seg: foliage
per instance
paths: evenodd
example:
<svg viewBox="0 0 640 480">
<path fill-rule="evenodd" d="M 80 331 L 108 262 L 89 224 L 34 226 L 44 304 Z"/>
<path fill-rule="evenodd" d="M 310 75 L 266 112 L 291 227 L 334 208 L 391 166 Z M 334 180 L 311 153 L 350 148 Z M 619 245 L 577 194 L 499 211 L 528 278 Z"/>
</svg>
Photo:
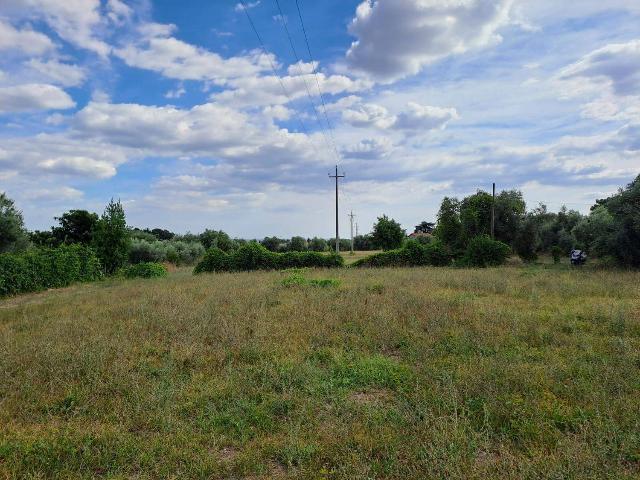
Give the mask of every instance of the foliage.
<svg viewBox="0 0 640 480">
<path fill-rule="evenodd" d="M 291 238 L 288 244 L 288 250 L 296 252 L 303 252 L 308 250 L 308 245 L 306 239 L 299 236 L 295 236 Z"/>
<path fill-rule="evenodd" d="M 14 201 L 7 197 L 4 193 L 0 193 L 0 253 L 11 252 L 15 252 L 23 250 L 28 246 L 28 238 L 25 231 L 22 213 L 15 207 Z"/>
<path fill-rule="evenodd" d="M 559 246 L 556 245 L 551 248 L 551 253 L 553 260 L 554 264 L 559 264 L 561 260 L 561 258 L 563 254 L 563 249 Z"/>
<path fill-rule="evenodd" d="M 94 229 L 98 221 L 98 215 L 84 210 L 71 210 L 54 219 L 59 222 L 59 226 L 52 229 L 52 232 L 58 243 L 64 243 L 68 244 L 77 243 L 88 245 L 92 243 Z"/>
<path fill-rule="evenodd" d="M 435 232 L 436 237 L 442 241 L 446 245 L 452 249 L 458 249 L 462 244 L 462 226 L 459 213 L 460 202 L 455 198 L 445 197 L 442 202 L 438 214 L 438 220 Z"/>
<path fill-rule="evenodd" d="M 371 235 L 358 235 L 354 237 L 354 249 L 357 251 L 370 251 L 376 249 Z"/>
<path fill-rule="evenodd" d="M 386 251 L 400 248 L 406 237 L 406 232 L 401 227 L 399 223 L 385 215 L 378 217 L 378 221 L 374 224 L 372 234 L 373 243 L 379 248 Z"/>
<path fill-rule="evenodd" d="M 513 243 L 513 248 L 523 261 L 528 262 L 532 262 L 536 261 L 538 257 L 537 252 L 538 243 L 539 243 L 536 219 L 529 214 L 521 223 Z"/>
<path fill-rule="evenodd" d="M 407 241 L 404 247 L 397 249 L 371 255 L 357 261 L 352 264 L 353 267 L 392 267 L 415 266 L 445 266 L 451 264 L 451 256 L 446 246 L 440 241 L 435 241 L 426 245 L 420 243 L 415 241 Z"/>
<path fill-rule="evenodd" d="M 148 262 L 169 262 L 179 266 L 182 265 L 193 265 L 204 255 L 205 250 L 201 243 L 197 242 L 185 242 L 177 240 L 161 241 L 155 240 L 151 241 L 133 238 L 129 252 L 129 262 L 133 264 Z"/>
<path fill-rule="evenodd" d="M 489 235 L 491 232 L 491 214 L 493 202 L 492 195 L 483 191 L 479 191 L 475 194 L 464 198 L 460 204 L 460 219 L 464 238 L 468 240 L 480 235 Z"/>
<path fill-rule="evenodd" d="M 199 237 L 200 241 L 205 249 L 206 250 L 213 248 L 219 248 L 226 252 L 233 250 L 234 246 L 234 241 L 222 230 L 218 231 L 206 229 Z"/>
<path fill-rule="evenodd" d="M 206 272 L 219 272 L 265 270 L 312 267 L 325 268 L 341 267 L 345 263 L 341 256 L 323 254 L 316 252 L 293 252 L 279 253 L 271 252 L 259 243 L 251 242 L 228 254 L 219 249 L 214 248 L 207 251 L 202 261 L 198 263 L 194 271 L 195 274 Z"/>
<path fill-rule="evenodd" d="M 309 250 L 317 252 L 324 252 L 328 250 L 328 242 L 324 239 L 316 237 L 315 237 L 309 241 L 308 248 Z"/>
<path fill-rule="evenodd" d="M 53 248 L 59 245 L 58 241 L 51 230 L 45 231 L 41 231 L 37 230 L 29 233 L 29 239 L 32 244 L 37 247 Z"/>
<path fill-rule="evenodd" d="M 514 242 L 522 220 L 526 212 L 526 204 L 524 200 L 522 192 L 515 190 L 501 191 L 496 197 L 495 206 L 495 239 L 499 240 L 510 245 Z"/>
<path fill-rule="evenodd" d="M 130 245 L 130 235 L 126 223 L 126 218 L 124 210 L 119 200 L 116 203 L 112 198 L 101 217 L 98 221 L 95 228 L 93 238 L 93 245 L 104 269 L 107 274 L 113 274 L 127 262 Z"/>
<path fill-rule="evenodd" d="M 461 265 L 472 267 L 491 267 L 503 265 L 506 261 L 511 252 L 510 247 L 506 244 L 496 240 L 492 240 L 488 235 L 481 235 L 472 239 L 469 243 L 461 261 Z"/>
<path fill-rule="evenodd" d="M 151 278 L 166 277 L 168 274 L 167 268 L 163 265 L 159 263 L 145 262 L 129 266 L 125 268 L 123 273 L 126 278 Z"/>
<path fill-rule="evenodd" d="M 414 231 L 415 233 L 419 233 L 432 234 L 435 229 L 435 224 L 432 222 L 423 221 L 418 225 L 416 225 Z"/>
<path fill-rule="evenodd" d="M 275 237 L 265 237 L 260 243 L 267 249 L 272 252 L 278 252 L 281 248 L 286 242 L 285 240 L 274 236 Z"/>
<path fill-rule="evenodd" d="M 349 251 L 351 247 L 351 243 L 349 239 L 347 239 L 341 238 L 340 241 L 339 245 L 340 247 L 340 251 L 343 252 Z M 328 242 L 329 248 L 331 252 L 335 252 L 335 247 L 336 243 L 335 238 L 332 238 L 328 240 Z"/>
<path fill-rule="evenodd" d="M 281 285 L 288 288 L 308 286 L 324 288 L 336 287 L 340 286 L 341 281 L 334 279 L 307 279 L 305 278 L 303 269 L 292 269 L 287 271 L 290 274 L 281 281 Z"/>
<path fill-rule="evenodd" d="M 76 244 L 72 245 L 64 245 L 51 249 L 34 249 L 21 253 L 0 255 L 0 296 L 11 295 L 67 286 L 73 283 L 96 280 L 101 277 L 101 270 L 99 260 L 92 249 L 83 245 Z"/>
</svg>

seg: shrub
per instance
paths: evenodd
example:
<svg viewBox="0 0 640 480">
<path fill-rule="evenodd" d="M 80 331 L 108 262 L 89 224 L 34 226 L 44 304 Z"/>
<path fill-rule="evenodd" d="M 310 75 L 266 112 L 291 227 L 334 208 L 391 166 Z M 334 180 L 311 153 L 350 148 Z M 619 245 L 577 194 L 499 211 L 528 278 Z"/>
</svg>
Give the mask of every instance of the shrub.
<svg viewBox="0 0 640 480">
<path fill-rule="evenodd" d="M 451 256 L 444 244 L 440 241 L 435 241 L 426 245 L 416 241 L 409 240 L 403 248 L 384 252 L 371 255 L 355 262 L 352 266 L 357 267 L 391 267 L 414 266 L 445 266 L 451 264 Z"/>
<path fill-rule="evenodd" d="M 563 253 L 563 252 L 562 248 L 557 245 L 556 245 L 551 248 L 551 253 L 554 263 L 555 264 L 556 264 L 560 263 L 561 257 Z"/>
<path fill-rule="evenodd" d="M 488 236 L 482 235 L 473 238 L 470 242 L 461 261 L 461 265 L 473 267 L 486 267 L 503 265 L 506 261 L 511 252 L 510 246 L 500 241 L 493 240 Z"/>
<path fill-rule="evenodd" d="M 316 252 L 295 252 L 279 253 L 271 252 L 262 245 L 254 242 L 241 246 L 238 250 L 228 254 L 218 249 L 210 249 L 200 263 L 196 267 L 193 273 L 214 272 L 245 271 L 313 267 L 330 268 L 343 266 L 344 260 L 339 255 L 327 255 Z"/>
<path fill-rule="evenodd" d="M 18 254 L 0 254 L 0 296 L 13 295 L 17 294 L 67 286 L 73 283 L 91 281 L 101 278 L 101 268 L 100 263 L 94 251 L 85 245 L 73 244 L 75 245 L 65 245 L 52 249 L 37 249 Z"/>
<path fill-rule="evenodd" d="M 198 242 L 189 242 L 173 240 L 163 241 L 149 241 L 142 239 L 134 239 L 131 244 L 129 255 L 129 262 L 133 264 L 148 262 L 161 262 L 165 261 L 179 265 L 192 265 L 198 261 L 205 253 L 204 247 Z"/>
<path fill-rule="evenodd" d="M 107 274 L 113 274 L 127 262 L 130 245 L 130 231 L 127 229 L 125 213 L 120 201 L 114 202 L 112 199 L 105 209 L 103 214 L 96 224 L 93 234 L 93 239 L 92 243 L 101 262 Z"/>
<path fill-rule="evenodd" d="M 167 268 L 163 265 L 159 263 L 147 262 L 129 266 L 124 271 L 124 276 L 127 278 L 153 278 L 166 277 L 168 273 Z"/>
</svg>

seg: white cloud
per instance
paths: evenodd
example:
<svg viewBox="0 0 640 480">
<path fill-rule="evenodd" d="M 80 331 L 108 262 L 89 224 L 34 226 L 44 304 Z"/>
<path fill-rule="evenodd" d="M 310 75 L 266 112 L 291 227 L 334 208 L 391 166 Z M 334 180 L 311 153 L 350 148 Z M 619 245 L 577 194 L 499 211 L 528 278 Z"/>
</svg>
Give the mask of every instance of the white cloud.
<svg viewBox="0 0 640 480">
<path fill-rule="evenodd" d="M 410 130 L 414 131 L 419 130 L 425 131 L 439 129 L 444 129 L 450 121 L 458 119 L 459 116 L 455 108 L 445 108 L 421 105 L 411 101 L 407 106 L 407 110 L 399 114 L 396 122 L 394 128 L 405 130 Z"/>
<path fill-rule="evenodd" d="M 165 98 L 174 99 L 181 98 L 186 92 L 186 90 L 183 85 L 179 85 L 178 87 L 165 93 Z"/>
<path fill-rule="evenodd" d="M 370 139 L 365 139 L 355 145 L 344 150 L 343 151 L 344 156 L 348 158 L 370 160 L 379 159 L 387 156 L 391 151 L 393 147 L 391 140 L 387 138 L 383 137 L 382 138 Z"/>
<path fill-rule="evenodd" d="M 270 69 L 269 58 L 258 52 L 254 52 L 249 55 L 225 59 L 218 54 L 182 41 L 169 35 L 176 29 L 173 25 L 151 24 L 143 24 L 140 29 L 141 36 L 136 42 L 114 50 L 114 54 L 125 62 L 128 66 L 155 71 L 166 77 L 181 80 L 205 80 L 223 84 L 228 80 L 233 78 L 256 75 L 263 71 Z"/>
<path fill-rule="evenodd" d="M 247 2 L 237 3 L 233 9 L 237 12 L 243 12 L 245 8 L 247 9 L 251 9 L 256 7 L 261 4 L 260 0 L 257 0 L 253 2 Z"/>
<path fill-rule="evenodd" d="M 376 104 L 366 103 L 361 103 L 351 108 L 349 108 L 342 111 L 342 120 L 355 127 L 375 127 L 381 129 L 386 129 L 396 124 L 397 118 L 393 115 L 384 107 Z"/>
<path fill-rule="evenodd" d="M 8 6 L 10 13 L 15 12 L 20 16 L 43 20 L 64 40 L 78 47 L 90 50 L 102 56 L 108 55 L 110 48 L 99 36 L 103 23 L 100 13 L 100 0 L 8 0 Z"/>
<path fill-rule="evenodd" d="M 0 51 L 5 50 L 21 51 L 29 55 L 40 55 L 55 49 L 53 42 L 44 34 L 29 29 L 18 30 L 8 23 L 0 19 Z"/>
<path fill-rule="evenodd" d="M 37 59 L 31 59 L 26 65 L 41 74 L 46 81 L 66 87 L 72 87 L 81 85 L 85 82 L 87 74 L 84 69 L 76 65 L 61 63 L 56 60 L 50 60 L 45 62 Z"/>
<path fill-rule="evenodd" d="M 24 84 L 22 85 L 7 87 L 0 87 L 0 113 L 17 112 L 21 112 L 37 110 L 66 109 L 75 107 L 75 103 L 68 94 L 56 86 L 43 84 Z"/>
<path fill-rule="evenodd" d="M 625 43 L 611 44 L 590 53 L 577 62 L 563 69 L 559 75 L 560 80 L 569 80 L 579 78 L 600 87 L 604 86 L 612 89 L 615 94 L 621 96 L 640 95 L 640 39 Z"/>
<path fill-rule="evenodd" d="M 113 23 L 117 25 L 121 25 L 127 21 L 130 20 L 133 14 L 133 10 L 123 2 L 120 0 L 108 0 L 106 7 L 107 12 L 107 16 Z"/>
<path fill-rule="evenodd" d="M 347 53 L 347 64 L 352 68 L 363 72 L 380 81 L 388 82 L 419 73 L 424 66 L 451 55 L 463 53 L 474 48 L 484 47 L 501 40 L 497 30 L 509 22 L 509 12 L 513 0 L 450 0 L 443 2 L 428 0 L 365 0 L 358 6 L 355 17 L 349 27 L 350 33 L 357 38 Z"/>
<path fill-rule="evenodd" d="M 26 191 L 22 194 L 22 198 L 33 201 L 45 201 L 49 202 L 53 201 L 70 200 L 76 200 L 82 198 L 84 195 L 82 191 L 68 186 L 61 186 L 63 187 L 30 189 Z"/>
</svg>

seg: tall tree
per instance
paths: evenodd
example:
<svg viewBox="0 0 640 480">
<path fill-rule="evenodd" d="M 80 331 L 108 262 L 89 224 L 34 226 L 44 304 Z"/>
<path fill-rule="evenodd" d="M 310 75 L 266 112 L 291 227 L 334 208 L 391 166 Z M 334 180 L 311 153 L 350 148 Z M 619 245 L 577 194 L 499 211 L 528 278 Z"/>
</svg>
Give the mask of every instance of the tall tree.
<svg viewBox="0 0 640 480">
<path fill-rule="evenodd" d="M 59 243 L 79 243 L 88 245 L 92 242 L 93 232 L 98 221 L 98 215 L 84 210 L 71 210 L 55 218 L 61 225 L 52 229 L 54 236 Z"/>
<path fill-rule="evenodd" d="M 373 243 L 379 248 L 383 250 L 391 250 L 401 247 L 406 237 L 406 232 L 401 227 L 399 223 L 385 215 L 378 217 L 378 221 L 374 224 L 372 234 Z"/>
<path fill-rule="evenodd" d="M 131 241 L 129 231 L 126 224 L 126 216 L 123 208 L 119 200 L 115 202 L 112 198 L 95 227 L 93 238 L 93 245 L 106 273 L 111 274 L 115 273 L 120 267 L 124 266 L 127 260 Z"/>
<path fill-rule="evenodd" d="M 22 213 L 15 206 L 15 202 L 5 195 L 5 193 L 0 193 L 0 253 L 18 251 L 27 247 L 28 243 L 28 238 L 24 227 L 24 223 Z"/>
<path fill-rule="evenodd" d="M 491 232 L 491 215 L 493 200 L 492 195 L 483 191 L 479 191 L 475 194 L 464 198 L 460 205 L 460 219 L 462 226 L 463 233 L 467 241 L 470 239 L 480 235 L 489 235 Z"/>
<path fill-rule="evenodd" d="M 495 238 L 500 241 L 512 245 L 518 231 L 519 225 L 523 218 L 526 211 L 526 205 L 521 191 L 515 190 L 509 190 L 503 191 L 496 197 L 495 206 Z"/>
<path fill-rule="evenodd" d="M 438 220 L 435 232 L 436 237 L 442 241 L 446 245 L 451 248 L 456 249 L 462 246 L 463 241 L 462 236 L 462 227 L 459 213 L 460 203 L 457 198 L 449 197 L 445 197 L 442 201 L 438 214 Z"/>
</svg>

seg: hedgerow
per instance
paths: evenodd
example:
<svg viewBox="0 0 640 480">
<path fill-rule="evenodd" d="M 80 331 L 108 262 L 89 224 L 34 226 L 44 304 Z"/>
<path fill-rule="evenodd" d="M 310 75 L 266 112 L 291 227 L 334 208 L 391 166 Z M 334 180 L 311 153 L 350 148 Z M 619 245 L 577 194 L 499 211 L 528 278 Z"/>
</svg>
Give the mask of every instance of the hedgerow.
<svg viewBox="0 0 640 480">
<path fill-rule="evenodd" d="M 451 262 L 451 256 L 442 242 L 436 241 L 426 245 L 420 243 L 415 241 L 409 241 L 401 248 L 371 255 L 359 260 L 352 264 L 353 267 L 389 267 L 434 266 L 448 266 Z"/>
<path fill-rule="evenodd" d="M 249 243 L 230 253 L 225 252 L 218 248 L 209 249 L 203 259 L 194 269 L 195 274 L 207 272 L 226 272 L 281 269 L 310 267 L 325 268 L 341 267 L 345 264 L 342 257 L 332 254 L 323 254 L 316 252 L 297 252 L 277 253 L 269 251 L 263 246 L 257 243 Z"/>
<path fill-rule="evenodd" d="M 102 269 L 94 250 L 89 247 L 78 244 L 64 245 L 51 249 L 38 249 L 16 254 L 0 254 L 0 296 L 4 296 L 37 291 L 52 288 L 64 287 L 77 282 L 83 282 L 96 280 L 102 278 Z"/>
<path fill-rule="evenodd" d="M 124 271 L 124 276 L 127 278 L 153 278 L 166 277 L 168 273 L 167 268 L 163 265 L 159 263 L 147 262 L 146 262 L 128 266 Z"/>
</svg>

